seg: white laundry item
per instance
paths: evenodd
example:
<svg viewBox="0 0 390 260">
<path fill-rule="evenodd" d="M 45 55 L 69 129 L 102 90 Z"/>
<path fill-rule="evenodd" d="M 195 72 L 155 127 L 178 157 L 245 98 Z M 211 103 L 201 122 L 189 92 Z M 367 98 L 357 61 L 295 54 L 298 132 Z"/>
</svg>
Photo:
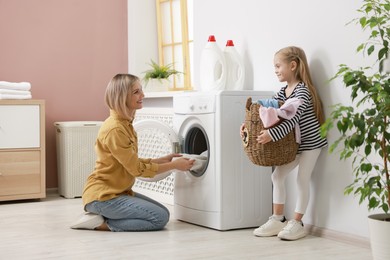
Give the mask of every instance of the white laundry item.
<svg viewBox="0 0 390 260">
<path fill-rule="evenodd" d="M 0 94 L 4 94 L 21 95 L 31 95 L 31 91 L 19 90 L 3 89 L 0 87 Z"/>
<path fill-rule="evenodd" d="M 183 157 L 186 158 L 193 159 L 195 160 L 194 164 L 190 170 L 196 172 L 200 172 L 205 168 L 207 161 L 208 157 L 203 155 L 187 154 L 183 154 Z"/>
<path fill-rule="evenodd" d="M 0 81 L 0 88 L 3 89 L 21 90 L 30 90 L 31 88 L 31 84 L 28 82 L 20 82 L 18 83 L 14 82 Z"/>
<path fill-rule="evenodd" d="M 206 149 L 206 151 L 200 154 L 201 155 L 193 154 L 182 154 L 182 157 L 176 157 L 172 159 L 174 160 L 180 158 L 186 158 L 195 160 L 194 164 L 191 168 L 190 170 L 195 172 L 199 172 L 203 171 L 207 163 L 208 159 L 208 152 Z"/>
<path fill-rule="evenodd" d="M 201 156 L 208 157 L 208 150 L 206 150 L 199 155 Z"/>
<path fill-rule="evenodd" d="M 31 99 L 32 97 L 32 95 L 30 94 L 19 95 L 11 94 L 0 94 L 0 100 L 11 99 L 11 100 L 16 99 Z"/>
<path fill-rule="evenodd" d="M 171 160 L 175 160 L 181 158 L 195 159 L 194 165 L 190 168 L 191 171 L 200 172 L 203 170 L 207 163 L 208 156 L 208 152 L 206 149 L 206 151 L 199 155 L 193 154 L 181 154 L 183 155 L 179 157 L 175 157 Z M 155 177 L 151 178 L 138 177 L 140 180 L 148 182 L 156 182 L 166 178 L 167 177 L 174 172 L 182 172 L 178 170 L 170 170 L 156 175 Z"/>
</svg>

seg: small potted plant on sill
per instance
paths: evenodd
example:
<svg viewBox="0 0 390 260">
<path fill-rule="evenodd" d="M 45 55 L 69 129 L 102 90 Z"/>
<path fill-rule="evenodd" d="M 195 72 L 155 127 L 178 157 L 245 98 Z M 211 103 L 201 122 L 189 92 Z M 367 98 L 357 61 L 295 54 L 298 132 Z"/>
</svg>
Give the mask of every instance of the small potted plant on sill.
<svg viewBox="0 0 390 260">
<path fill-rule="evenodd" d="M 170 86 L 171 86 L 171 81 L 168 79 L 173 75 L 181 74 L 182 72 L 178 71 L 173 68 L 173 63 L 166 65 L 160 65 L 155 62 L 156 61 L 151 60 L 151 62 L 147 65 L 151 65 L 151 69 L 144 71 L 144 75 L 143 79 L 145 83 L 145 90 L 150 91 L 168 91 Z"/>
<path fill-rule="evenodd" d="M 364 0 L 361 8 L 357 10 L 362 16 L 355 20 L 364 31 L 370 31 L 368 40 L 358 46 L 357 51 L 370 56 L 376 55 L 376 63 L 370 67 L 354 69 L 344 64 L 340 65 L 338 72 L 332 79 L 341 78 L 345 87 L 350 88 L 351 92 L 350 98 L 356 107 L 339 104 L 334 106 L 330 116 L 321 127 L 323 137 L 336 125 L 341 136 L 332 143 L 329 149 L 330 152 L 340 152 L 340 160 L 352 159 L 352 163 L 354 178 L 353 182 L 345 188 L 345 194 L 353 194 L 359 198 L 359 203 L 368 202 L 368 211 L 375 210 L 383 213 L 368 215 L 371 247 L 374 259 L 390 259 L 390 216 L 389 212 L 390 200 L 390 181 L 389 177 L 390 145 L 390 78 L 388 64 L 390 36 L 390 0 Z M 341 147 L 341 151 L 336 151 L 337 147 Z M 382 231 L 382 234 L 377 234 L 376 231 Z M 383 224 L 377 228 L 376 224 Z M 384 252 L 380 252 L 383 248 Z"/>
</svg>

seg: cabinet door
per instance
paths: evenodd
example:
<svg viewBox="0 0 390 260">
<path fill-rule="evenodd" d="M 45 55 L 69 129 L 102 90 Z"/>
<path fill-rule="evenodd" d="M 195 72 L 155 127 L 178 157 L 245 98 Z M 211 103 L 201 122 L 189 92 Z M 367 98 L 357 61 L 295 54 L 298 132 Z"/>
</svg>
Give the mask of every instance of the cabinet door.
<svg viewBox="0 0 390 260">
<path fill-rule="evenodd" d="M 41 152 L 37 150 L 38 151 L 6 152 L 1 152 L 0 157 L 0 202 L 3 196 L 24 195 L 41 193 L 44 188 L 41 185 L 42 178 L 40 170 L 40 164 Z"/>
<path fill-rule="evenodd" d="M 21 148 L 40 148 L 40 109 L 39 105 L 0 105 L 0 149 Z"/>
</svg>

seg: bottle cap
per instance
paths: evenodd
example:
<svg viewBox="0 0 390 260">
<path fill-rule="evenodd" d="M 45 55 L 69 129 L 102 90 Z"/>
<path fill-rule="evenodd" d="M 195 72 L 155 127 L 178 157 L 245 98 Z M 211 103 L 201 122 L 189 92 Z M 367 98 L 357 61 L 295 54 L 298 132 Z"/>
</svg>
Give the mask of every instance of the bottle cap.
<svg viewBox="0 0 390 260">
<path fill-rule="evenodd" d="M 215 36 L 214 35 L 210 35 L 208 39 L 208 42 L 216 42 Z"/>
<path fill-rule="evenodd" d="M 233 40 L 228 40 L 226 44 L 226 46 L 234 46 Z"/>
</svg>

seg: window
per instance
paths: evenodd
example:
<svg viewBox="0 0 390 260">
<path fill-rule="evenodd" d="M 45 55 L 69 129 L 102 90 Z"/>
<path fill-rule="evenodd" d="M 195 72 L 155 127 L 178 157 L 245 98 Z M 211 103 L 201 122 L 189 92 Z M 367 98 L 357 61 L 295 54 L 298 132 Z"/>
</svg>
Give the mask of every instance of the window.
<svg viewBox="0 0 390 260">
<path fill-rule="evenodd" d="M 172 75 L 172 90 L 187 90 L 192 89 L 193 84 L 191 74 L 192 76 L 193 48 L 193 23 L 192 25 L 193 18 L 192 14 L 193 6 L 193 0 L 156 0 L 158 39 L 158 43 L 159 63 L 162 65 L 172 64 L 173 68 L 180 71 L 184 74 Z"/>
</svg>

